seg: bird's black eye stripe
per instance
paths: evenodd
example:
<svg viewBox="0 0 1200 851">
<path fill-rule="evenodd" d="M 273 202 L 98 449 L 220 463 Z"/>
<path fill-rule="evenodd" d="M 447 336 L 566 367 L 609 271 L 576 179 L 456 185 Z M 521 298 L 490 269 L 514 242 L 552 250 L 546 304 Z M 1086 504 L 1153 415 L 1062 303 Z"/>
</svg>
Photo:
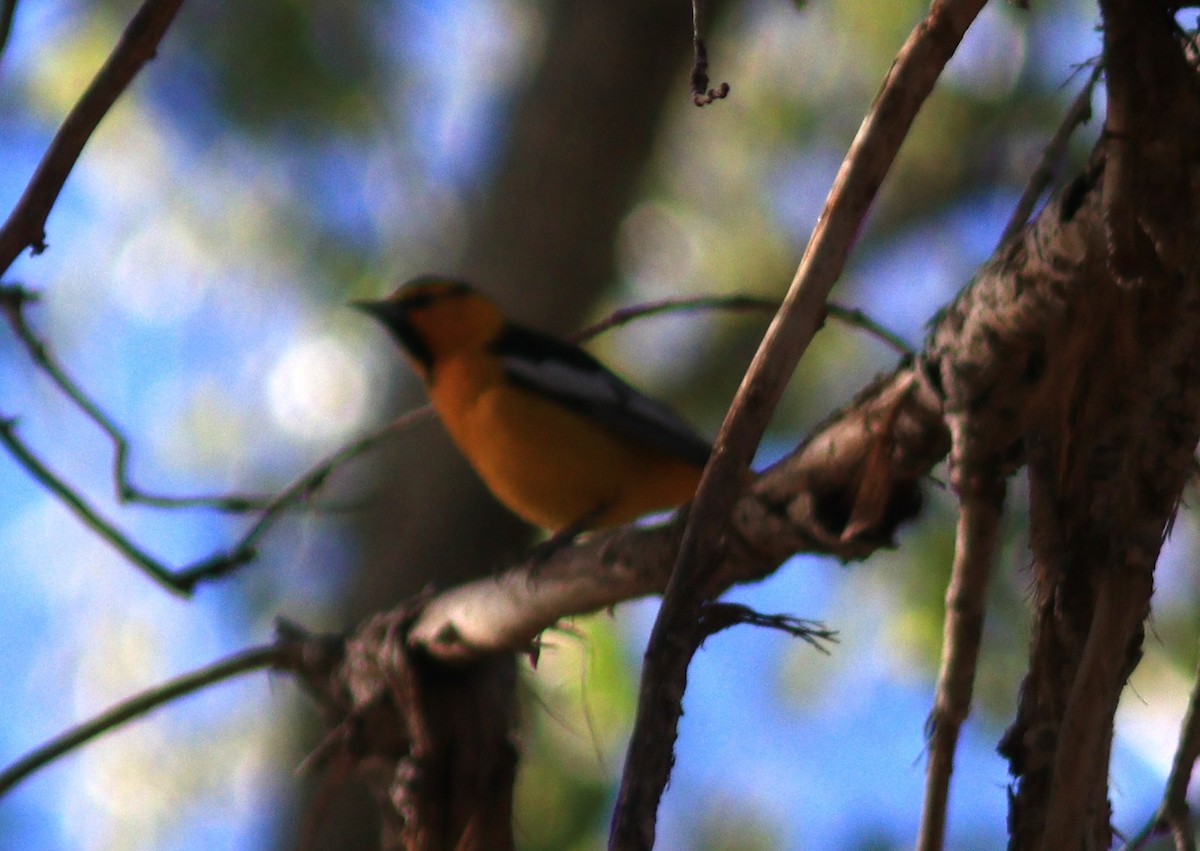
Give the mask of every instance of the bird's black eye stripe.
<svg viewBox="0 0 1200 851">
<path fill-rule="evenodd" d="M 429 346 L 421 336 L 405 320 L 389 326 L 392 333 L 413 358 L 423 366 L 427 374 L 432 375 L 434 360 L 432 352 Z"/>
</svg>

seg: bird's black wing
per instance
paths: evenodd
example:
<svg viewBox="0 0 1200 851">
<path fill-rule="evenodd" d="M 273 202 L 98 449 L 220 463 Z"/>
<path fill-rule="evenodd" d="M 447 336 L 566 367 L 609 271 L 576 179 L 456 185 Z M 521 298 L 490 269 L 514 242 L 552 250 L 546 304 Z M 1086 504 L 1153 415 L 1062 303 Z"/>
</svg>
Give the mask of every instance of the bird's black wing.
<svg viewBox="0 0 1200 851">
<path fill-rule="evenodd" d="M 547 334 L 509 323 L 492 345 L 492 351 L 504 361 L 506 373 L 510 379 L 591 417 L 621 435 L 638 440 L 683 460 L 700 465 L 705 464 L 711 452 L 711 445 L 697 434 L 692 427 L 667 406 L 644 395 L 625 383 L 584 350 Z"/>
</svg>

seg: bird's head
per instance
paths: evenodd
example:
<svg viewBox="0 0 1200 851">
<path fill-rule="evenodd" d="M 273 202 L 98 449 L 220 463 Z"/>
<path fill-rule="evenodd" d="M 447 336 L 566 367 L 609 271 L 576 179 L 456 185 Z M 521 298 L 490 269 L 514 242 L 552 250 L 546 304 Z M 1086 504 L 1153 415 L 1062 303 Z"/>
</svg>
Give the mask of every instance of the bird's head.
<svg viewBox="0 0 1200 851">
<path fill-rule="evenodd" d="M 384 324 L 407 353 L 424 379 L 429 380 L 435 362 L 456 352 L 479 347 L 497 335 L 505 320 L 498 307 L 489 299 L 474 290 L 464 282 L 432 275 L 426 275 L 407 281 L 385 299 L 353 301 L 353 306 L 373 316 Z"/>
</svg>

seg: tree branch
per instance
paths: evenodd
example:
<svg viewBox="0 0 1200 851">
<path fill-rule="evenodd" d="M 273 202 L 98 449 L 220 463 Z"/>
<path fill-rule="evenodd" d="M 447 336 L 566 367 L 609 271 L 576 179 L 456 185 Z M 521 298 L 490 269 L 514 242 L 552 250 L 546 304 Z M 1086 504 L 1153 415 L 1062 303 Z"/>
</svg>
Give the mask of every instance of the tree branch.
<svg viewBox="0 0 1200 851">
<path fill-rule="evenodd" d="M 1195 831 L 1187 798 L 1188 789 L 1195 764 L 1200 755 L 1200 661 L 1198 661 L 1185 715 L 1180 727 L 1179 741 L 1161 803 L 1155 815 L 1124 847 L 1124 851 L 1140 851 L 1153 836 L 1168 833 L 1173 836 L 1177 851 L 1196 851 Z"/>
<path fill-rule="evenodd" d="M 171 496 L 144 491 L 131 481 L 129 474 L 129 441 L 111 417 L 67 373 L 51 352 L 49 346 L 32 331 L 25 316 L 24 306 L 38 298 L 37 294 L 17 285 L 0 285 L 0 306 L 14 332 L 34 362 L 72 403 L 108 437 L 113 447 L 112 477 L 115 494 L 118 500 L 162 508 L 209 507 L 222 512 L 241 513 L 264 509 L 269 503 L 268 498 L 238 494 L 192 496 Z"/>
<path fill-rule="evenodd" d="M 1046 146 L 1038 163 L 1031 175 L 1003 231 L 999 241 L 1000 246 L 1013 238 L 1028 222 L 1042 193 L 1049 187 L 1064 156 L 1071 137 L 1076 128 L 1090 120 L 1092 113 L 1091 102 L 1095 86 L 1103 69 L 1102 63 L 1096 61 L 1085 84 L 1071 105 L 1051 140 Z"/>
<path fill-rule="evenodd" d="M 694 106 L 702 107 L 727 96 L 730 90 L 729 84 L 724 82 L 714 89 L 709 89 L 708 64 L 705 30 L 705 0 L 692 0 L 693 22 L 693 39 L 694 59 L 690 82 Z"/>
<path fill-rule="evenodd" d="M 668 313 L 717 310 L 738 312 L 747 311 L 777 312 L 781 302 L 772 299 L 743 295 L 725 296 L 690 296 L 670 298 L 618 308 L 604 318 L 571 335 L 570 339 L 576 342 L 586 341 L 604 332 L 637 319 Z M 875 337 L 901 355 L 912 355 L 914 350 L 900 335 L 873 319 L 860 309 L 849 308 L 833 303 L 826 303 L 827 315 L 851 327 L 860 329 Z"/>
<path fill-rule="evenodd" d="M 961 727 L 969 713 L 984 621 L 987 585 L 993 564 L 1004 495 L 1004 482 L 996 471 L 985 472 L 980 470 L 955 478 L 960 502 L 954 561 L 946 595 L 943 646 L 934 707 L 927 722 L 929 750 L 924 802 L 917 848 L 921 851 L 940 851 L 944 845 L 945 827 L 954 757 Z"/>
<path fill-rule="evenodd" d="M 49 490 L 85 524 L 152 579 L 171 592 L 183 596 L 189 595 L 199 579 L 222 575 L 253 558 L 253 552 L 247 549 L 239 548 L 227 554 L 217 554 L 175 572 L 139 546 L 102 515 L 77 491 L 51 469 L 16 434 L 16 419 L 0 415 L 0 441 L 14 458 L 38 481 Z"/>
<path fill-rule="evenodd" d="M 15 14 L 17 0 L 0 0 L 0 57 L 2 57 L 7 47 L 11 32 L 13 19 Z"/>
<path fill-rule="evenodd" d="M 657 807 L 673 761 L 673 747 L 693 642 L 688 640 L 709 592 L 709 580 L 725 557 L 725 540 L 737 491 L 734 484 L 748 466 L 783 389 L 824 315 L 823 305 L 841 270 L 865 215 L 916 114 L 966 30 L 984 4 L 982 0 L 935 0 L 929 13 L 902 48 L 839 173 L 792 285 L 737 393 L 700 484 L 668 588 L 646 652 L 635 728 L 627 755 L 610 842 L 615 850 L 652 848 Z"/>
<path fill-rule="evenodd" d="M 790 454 L 761 473 L 741 480 L 725 558 L 709 581 L 712 597 L 734 584 L 764 579 L 795 553 L 825 553 L 846 561 L 863 559 L 880 548 L 892 546 L 899 525 L 915 516 L 921 507 L 920 481 L 950 446 L 937 397 L 921 384 L 911 364 L 874 383 L 828 420 Z M 593 534 L 542 559 L 529 559 L 497 574 L 439 592 L 423 602 L 410 627 L 407 640 L 440 660 L 459 664 L 496 652 L 526 652 L 534 645 L 538 634 L 568 616 L 599 610 L 666 589 L 687 515 L 681 511 L 669 524 L 652 527 L 629 526 Z M 864 485 L 879 438 L 877 423 L 890 417 L 893 446 L 891 474 L 883 511 L 872 524 L 862 523 L 850 530 L 851 508 Z"/>
<path fill-rule="evenodd" d="M 45 250 L 45 223 L 69 174 L 97 126 L 143 65 L 155 55 L 158 45 L 182 4 L 182 0 L 146 0 L 128 24 L 114 49 L 85 92 L 64 120 L 21 197 L 0 230 L 0 275 L 4 274 L 27 246 L 37 255 Z"/>
<path fill-rule="evenodd" d="M 94 718 L 66 731 L 35 749 L 0 771 L 0 797 L 31 774 L 101 735 L 174 700 L 236 676 L 265 668 L 277 670 L 295 670 L 299 667 L 300 649 L 295 642 L 282 639 L 276 643 L 241 651 L 217 662 L 149 689 L 120 702 Z"/>
</svg>

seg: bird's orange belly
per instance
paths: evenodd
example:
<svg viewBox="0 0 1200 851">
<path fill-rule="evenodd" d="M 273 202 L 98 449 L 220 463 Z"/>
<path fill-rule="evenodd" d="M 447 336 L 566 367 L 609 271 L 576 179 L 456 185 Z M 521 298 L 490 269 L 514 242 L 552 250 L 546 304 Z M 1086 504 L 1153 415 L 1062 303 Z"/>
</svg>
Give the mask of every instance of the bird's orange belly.
<svg viewBox="0 0 1200 851">
<path fill-rule="evenodd" d="M 516 514 L 537 525 L 555 530 L 585 521 L 588 527 L 619 525 L 651 511 L 673 508 L 691 498 L 699 481 L 700 467 L 668 457 L 621 437 L 556 402 L 506 382 L 496 382 L 457 399 L 435 398 L 435 405 L 457 404 L 457 416 L 442 416 L 454 440 L 495 496 Z"/>
</svg>

